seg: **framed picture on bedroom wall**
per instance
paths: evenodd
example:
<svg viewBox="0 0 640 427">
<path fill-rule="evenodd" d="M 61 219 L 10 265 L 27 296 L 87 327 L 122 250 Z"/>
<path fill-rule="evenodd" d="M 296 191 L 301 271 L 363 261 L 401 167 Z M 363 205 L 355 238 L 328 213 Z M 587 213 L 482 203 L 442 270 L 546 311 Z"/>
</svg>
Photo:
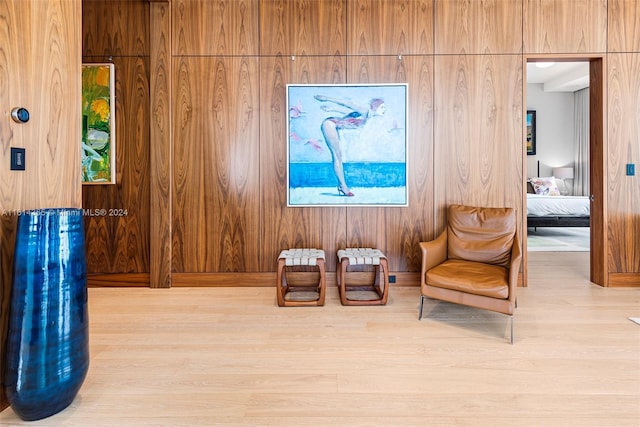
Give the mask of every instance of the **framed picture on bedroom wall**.
<svg viewBox="0 0 640 427">
<path fill-rule="evenodd" d="M 536 110 L 527 110 L 526 123 L 526 145 L 527 155 L 536 155 Z"/>
</svg>

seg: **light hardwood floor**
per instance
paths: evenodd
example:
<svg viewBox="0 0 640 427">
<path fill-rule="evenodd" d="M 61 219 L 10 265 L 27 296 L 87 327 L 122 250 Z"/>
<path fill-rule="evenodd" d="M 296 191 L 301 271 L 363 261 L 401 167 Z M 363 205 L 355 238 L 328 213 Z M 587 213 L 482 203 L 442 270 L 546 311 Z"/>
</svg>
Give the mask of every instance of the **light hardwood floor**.
<svg viewBox="0 0 640 427">
<path fill-rule="evenodd" d="M 529 253 L 530 287 L 519 289 L 514 346 L 508 343 L 508 320 L 505 316 L 431 300 L 427 304 L 425 320 L 417 321 L 418 287 L 391 287 L 388 305 L 380 307 L 341 307 L 335 287 L 329 288 L 325 307 L 277 308 L 274 287 L 238 288 L 174 288 L 169 290 L 90 288 L 91 364 L 87 378 L 75 402 L 61 413 L 39 422 L 21 423 L 10 408 L 0 413 L 0 425 L 45 426 L 480 426 L 640 426 L 640 326 L 627 319 L 640 316 L 640 289 L 604 289 L 588 282 L 588 253 Z"/>
</svg>

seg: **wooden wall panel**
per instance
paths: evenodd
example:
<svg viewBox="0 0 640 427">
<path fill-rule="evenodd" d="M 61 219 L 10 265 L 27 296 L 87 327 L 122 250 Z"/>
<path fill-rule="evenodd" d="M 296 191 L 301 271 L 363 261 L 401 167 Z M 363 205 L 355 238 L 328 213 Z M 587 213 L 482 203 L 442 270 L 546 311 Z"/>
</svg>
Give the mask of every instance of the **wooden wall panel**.
<svg viewBox="0 0 640 427">
<path fill-rule="evenodd" d="M 607 0 L 524 0 L 523 23 L 524 53 L 569 53 L 602 52 L 606 51 L 607 31 Z"/>
<path fill-rule="evenodd" d="M 172 214 L 171 207 L 172 115 L 172 102 L 171 31 L 171 8 L 169 2 L 151 2 L 150 7 L 151 34 L 150 40 L 150 137 L 153 147 L 150 151 L 150 235 L 154 237 L 150 239 L 150 286 L 156 288 L 167 288 L 171 286 L 171 260 L 172 256 L 171 235 Z"/>
<path fill-rule="evenodd" d="M 149 14 L 149 5 L 147 0 L 82 0 L 82 11 L 83 35 L 82 42 L 83 56 L 125 56 L 148 55 L 148 41 L 150 29 Z"/>
<path fill-rule="evenodd" d="M 640 52 L 640 2 L 637 0 L 608 0 L 608 45 L 607 47 L 609 52 Z"/>
<path fill-rule="evenodd" d="M 172 51 L 174 55 L 255 55 L 259 53 L 258 32 L 258 18 L 259 4 L 258 0 L 172 0 L 172 36 L 173 47 Z"/>
<path fill-rule="evenodd" d="M 609 102 L 608 119 L 609 126 L 608 143 L 608 188 L 607 194 L 609 242 L 609 271 L 619 273 L 640 272 L 640 196 L 640 181 L 637 174 L 640 167 L 640 145 L 637 140 L 640 133 L 640 81 L 637 77 L 640 73 L 640 54 L 609 54 L 608 95 Z M 636 164 L 636 176 L 626 176 L 626 163 Z"/>
<path fill-rule="evenodd" d="M 492 0 L 480 1 L 458 0 L 435 0 L 435 28 L 436 39 L 435 53 L 440 54 L 516 54 L 522 52 L 522 0 Z"/>
<path fill-rule="evenodd" d="M 150 163 L 149 108 L 150 104 L 149 83 L 149 59 L 142 57 L 117 57 L 113 59 L 116 81 L 116 185 L 83 185 L 83 207 L 93 213 L 101 209 L 107 213 L 90 216 L 85 214 L 85 226 L 87 241 L 87 268 L 89 273 L 134 273 L 149 272 L 149 258 L 150 172 Z M 106 58 L 85 57 L 84 62 L 104 62 Z M 121 216 L 117 216 L 119 211 L 126 212 Z"/>
<path fill-rule="evenodd" d="M 20 0 L 0 1 L 0 146 L 0 247 L 0 356 L 0 384 L 4 384 L 6 339 L 8 324 L 8 311 L 11 288 L 15 228 L 19 210 L 64 207 L 81 207 L 81 176 L 79 143 L 81 130 L 80 105 L 81 82 L 77 74 L 81 64 L 81 0 L 56 0 L 26 3 Z M 25 148 L 25 171 L 9 171 L 11 147 Z M 24 107 L 30 111 L 30 121 L 19 125 L 9 118 L 13 107 Z M 0 386 L 0 411 L 8 405 L 4 389 Z"/>
<path fill-rule="evenodd" d="M 345 50 L 346 11 L 345 0 L 275 0 L 266 2 L 260 2 L 260 45 L 262 55 L 335 55 L 344 54 Z"/>
<path fill-rule="evenodd" d="M 0 135 L 0 161 L 3 166 L 0 170 L 0 206 L 6 209 L 30 209 L 48 207 L 79 207 L 81 203 L 80 168 L 80 149 L 69 141 L 80 141 L 80 103 L 68 102 L 74 99 L 79 99 L 81 83 L 76 79 L 75 71 L 80 62 L 80 25 L 68 20 L 72 18 L 79 21 L 80 5 L 78 1 L 64 1 L 60 0 L 26 7 L 22 2 L 12 1 L 4 2 L 2 53 L 0 93 L 3 111 Z M 20 147 L 25 149 L 25 171 L 9 171 L 10 147 Z M 12 107 L 23 107 L 30 111 L 30 122 L 18 125 L 10 119 Z"/>
<path fill-rule="evenodd" d="M 383 82 L 408 84 L 408 111 L 409 115 L 408 134 L 408 165 L 409 175 L 407 181 L 409 193 L 409 206 L 404 208 L 347 208 L 347 245 L 351 247 L 378 247 L 384 251 L 389 260 L 391 271 L 419 271 L 420 265 L 417 242 L 433 237 L 433 169 L 433 56 L 405 56 L 400 59 L 396 56 L 359 56 L 349 58 L 348 63 L 349 76 L 348 80 L 352 83 L 374 83 Z"/>
<path fill-rule="evenodd" d="M 275 0 L 267 2 L 260 1 L 260 30 L 259 35 L 260 51 L 262 55 L 292 55 L 291 44 L 290 38 L 293 33 L 293 21 L 289 15 L 289 6 L 290 0 Z"/>
<path fill-rule="evenodd" d="M 421 260 L 417 242 L 431 240 L 436 237 L 434 208 L 435 196 L 434 128 L 434 56 L 423 56 L 412 58 L 405 58 L 409 91 L 409 146 L 408 150 L 409 162 L 408 168 L 409 206 L 399 212 L 390 211 L 392 219 L 388 218 L 389 223 L 395 228 L 387 231 L 388 236 L 397 235 L 395 239 L 389 242 L 388 252 L 398 257 L 392 265 L 396 271 L 420 272 Z"/>
<path fill-rule="evenodd" d="M 82 190 L 83 196 L 83 207 L 89 212 L 95 212 L 99 209 L 106 209 L 107 215 L 85 216 L 85 227 L 87 239 L 87 269 L 90 274 L 103 273 L 148 273 L 150 269 L 150 85 L 149 81 L 150 29 L 150 4 L 146 1 L 110 0 L 83 0 L 83 63 L 113 62 L 115 69 L 116 91 L 116 185 L 84 185 Z M 109 212 L 119 212 L 115 210 L 127 211 L 125 216 L 108 216 Z"/>
<path fill-rule="evenodd" d="M 515 55 L 494 56 L 490 55 L 465 55 L 461 56 L 435 56 L 435 136 L 434 145 L 436 173 L 436 208 L 438 212 L 437 228 L 442 231 L 444 206 L 455 203 L 502 207 L 517 207 L 519 212 L 522 205 L 523 114 L 522 57 Z"/>
<path fill-rule="evenodd" d="M 282 56 L 261 59 L 261 96 L 260 167 L 261 225 L 260 236 L 261 256 L 260 271 L 275 271 L 278 254 L 281 250 L 296 247 L 317 247 L 325 250 L 327 271 L 335 271 L 337 249 L 346 244 L 346 208 L 288 208 L 286 199 L 287 191 L 287 147 L 286 122 L 288 115 L 286 107 L 286 83 L 346 83 L 346 62 L 340 57 L 298 57 L 294 60 Z"/>
<path fill-rule="evenodd" d="M 354 0 L 348 2 L 348 54 L 363 55 L 421 55 L 433 53 L 433 0 Z"/>
<path fill-rule="evenodd" d="M 290 48 L 293 55 L 339 55 L 345 53 L 346 21 L 346 8 L 343 0 L 295 0 L 291 2 L 292 6 L 289 17 L 293 22 Z"/>
<path fill-rule="evenodd" d="M 259 131 L 259 72 L 258 59 L 247 57 L 174 58 L 173 78 L 175 91 L 173 110 L 174 133 L 173 186 L 173 272 L 249 272 L 257 270 L 261 246 L 257 236 L 260 219 L 259 200 L 259 174 L 260 160 Z"/>
</svg>

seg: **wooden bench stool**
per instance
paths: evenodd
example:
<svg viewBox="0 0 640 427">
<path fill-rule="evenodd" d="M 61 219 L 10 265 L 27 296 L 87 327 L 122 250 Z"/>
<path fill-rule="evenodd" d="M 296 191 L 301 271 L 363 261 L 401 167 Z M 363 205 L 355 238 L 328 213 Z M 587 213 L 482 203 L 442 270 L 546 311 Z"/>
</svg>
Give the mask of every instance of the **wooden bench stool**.
<svg viewBox="0 0 640 427">
<path fill-rule="evenodd" d="M 337 254 L 340 264 L 340 271 L 337 277 L 337 282 L 342 305 L 385 305 L 387 301 L 389 285 L 388 274 L 388 263 L 385 255 L 379 249 L 365 248 L 348 248 L 339 250 Z M 347 272 L 358 276 L 359 280 L 355 280 L 347 285 Z M 358 272 L 348 271 L 348 266 L 361 266 Z M 364 266 L 373 266 L 374 270 L 365 271 L 368 269 Z"/>
<path fill-rule="evenodd" d="M 320 249 L 299 248 L 283 250 L 278 257 L 277 274 L 277 300 L 279 306 L 324 306 L 326 284 L 325 275 L 325 258 L 324 251 Z M 290 280 L 286 279 L 289 274 Z"/>
</svg>

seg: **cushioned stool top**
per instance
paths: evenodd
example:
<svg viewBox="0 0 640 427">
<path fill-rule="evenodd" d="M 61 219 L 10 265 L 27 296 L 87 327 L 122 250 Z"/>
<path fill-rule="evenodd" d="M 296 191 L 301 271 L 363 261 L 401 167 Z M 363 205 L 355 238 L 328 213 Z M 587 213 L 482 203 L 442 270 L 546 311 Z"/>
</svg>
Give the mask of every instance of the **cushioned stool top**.
<svg viewBox="0 0 640 427">
<path fill-rule="evenodd" d="M 308 248 L 296 248 L 294 249 L 283 250 L 280 254 L 278 259 L 284 259 L 287 266 L 300 265 L 306 265 L 310 266 L 317 265 L 317 260 L 320 259 L 324 260 L 325 258 L 324 251 L 320 249 Z"/>
<path fill-rule="evenodd" d="M 379 265 L 381 259 L 386 258 L 384 254 L 380 250 L 376 249 L 368 248 L 346 248 L 338 251 L 338 257 L 341 261 L 344 258 L 348 258 L 350 265 L 362 265 L 364 264 Z"/>
</svg>

